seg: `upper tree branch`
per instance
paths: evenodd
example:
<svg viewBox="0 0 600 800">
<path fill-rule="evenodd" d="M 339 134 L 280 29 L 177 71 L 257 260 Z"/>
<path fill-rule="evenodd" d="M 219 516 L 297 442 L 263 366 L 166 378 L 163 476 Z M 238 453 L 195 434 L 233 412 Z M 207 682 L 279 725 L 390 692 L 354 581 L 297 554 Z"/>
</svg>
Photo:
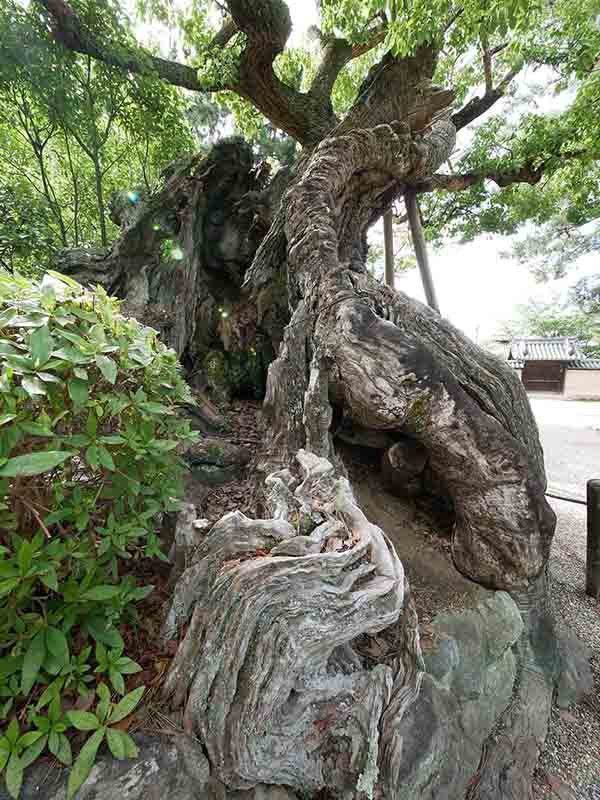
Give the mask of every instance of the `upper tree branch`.
<svg viewBox="0 0 600 800">
<path fill-rule="evenodd" d="M 214 38 L 205 55 L 211 56 L 227 44 L 239 30 L 246 35 L 246 44 L 240 58 L 236 75 L 226 83 L 219 79 L 218 85 L 212 86 L 200 81 L 195 68 L 148 54 L 140 48 L 107 41 L 84 25 L 66 0 L 33 0 L 48 12 L 55 39 L 67 48 L 128 72 L 154 75 L 171 84 L 195 91 L 211 91 L 230 90 L 247 99 L 275 125 L 304 145 L 313 145 L 326 136 L 337 122 L 329 103 L 324 103 L 321 98 L 302 93 L 282 82 L 274 72 L 273 61 L 284 49 L 291 30 L 291 20 L 285 0 L 227 0 L 227 7 L 231 16 Z"/>
<path fill-rule="evenodd" d="M 214 48 L 225 47 L 238 31 L 237 26 L 233 20 L 227 18 L 224 22 L 221 28 L 213 38 L 210 44 L 211 49 Z"/>
<path fill-rule="evenodd" d="M 507 88 L 512 81 L 521 70 L 521 65 L 508 72 L 495 88 L 486 91 L 482 97 L 478 96 L 472 99 L 461 109 L 452 116 L 452 120 L 457 130 L 457 131 L 469 124 L 488 110 L 499 100 L 504 96 Z"/>
<path fill-rule="evenodd" d="M 482 54 L 484 73 L 486 92 L 487 94 L 493 91 L 492 57 L 487 36 L 486 34 L 482 33 L 481 38 Z"/>
<path fill-rule="evenodd" d="M 496 183 L 499 187 L 504 188 L 516 183 L 526 183 L 535 186 L 542 178 L 545 171 L 554 159 L 559 158 L 560 162 L 576 159 L 586 155 L 588 151 L 580 150 L 574 150 L 570 152 L 561 153 L 557 155 L 550 153 L 542 163 L 534 167 L 529 163 L 518 169 L 502 171 L 496 170 L 458 174 L 435 174 L 411 185 L 419 193 L 431 192 L 441 190 L 456 192 L 465 190 L 486 180 L 490 180 Z"/>
<path fill-rule="evenodd" d="M 101 41 L 82 25 L 77 15 L 64 0 L 34 0 L 49 12 L 50 22 L 55 39 L 67 48 L 74 51 L 126 71 L 144 75 L 154 74 L 170 84 L 193 90 L 201 89 L 195 68 L 148 54 L 137 48 L 115 47 L 114 43 Z"/>
<path fill-rule="evenodd" d="M 379 45 L 385 40 L 387 33 L 387 24 L 384 23 L 369 31 L 365 41 L 359 44 L 353 44 L 341 38 L 325 39 L 322 44 L 322 57 L 309 91 L 310 95 L 328 103 L 335 83 L 342 69 L 352 60 L 365 54 Z"/>
<path fill-rule="evenodd" d="M 539 169 L 533 169 L 529 167 L 524 167 L 518 170 L 504 172 L 492 171 L 481 173 L 475 172 L 459 174 L 435 174 L 415 184 L 414 189 L 419 193 L 423 193 L 443 190 L 455 192 L 465 190 L 486 180 L 490 180 L 503 188 L 515 183 L 527 183 L 533 185 L 539 182 L 542 177 L 543 171 Z"/>
</svg>

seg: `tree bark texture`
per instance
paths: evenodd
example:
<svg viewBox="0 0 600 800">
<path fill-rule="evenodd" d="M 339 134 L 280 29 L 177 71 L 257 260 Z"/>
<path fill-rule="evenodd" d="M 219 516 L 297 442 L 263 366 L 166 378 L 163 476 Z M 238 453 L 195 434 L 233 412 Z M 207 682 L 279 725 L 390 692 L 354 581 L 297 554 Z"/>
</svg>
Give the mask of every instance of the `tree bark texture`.
<svg viewBox="0 0 600 800">
<path fill-rule="evenodd" d="M 245 790 L 261 784 L 285 785 L 302 795 L 353 799 L 462 798 L 478 766 L 491 798 L 517 795 L 531 778 L 545 729 L 544 719 L 531 723 L 532 707 L 544 708 L 552 692 L 556 650 L 547 615 L 535 614 L 512 658 L 525 666 L 539 662 L 525 657 L 544 620 L 549 638 L 547 662 L 522 674 L 542 675 L 540 686 L 525 682 L 519 712 L 507 718 L 502 748 L 484 742 L 492 724 L 474 733 L 468 760 L 441 731 L 457 725 L 458 706 L 424 672 L 417 621 L 402 565 L 382 530 L 367 520 L 355 499 L 334 448 L 334 419 L 361 430 L 384 450 L 399 438 L 414 440 L 420 461 L 455 508 L 452 554 L 457 569 L 487 589 L 511 591 L 522 609 L 543 607 L 548 596 L 544 576 L 555 520 L 546 500 L 543 459 L 535 422 L 522 386 L 508 367 L 476 346 L 431 309 L 375 281 L 365 268 L 367 230 L 389 205 L 391 193 L 435 171 L 454 147 L 454 127 L 443 118 L 418 135 L 401 122 L 348 131 L 326 138 L 288 174 L 277 176 L 270 185 L 240 142 L 221 144 L 204 160 L 191 160 L 167 176 L 164 190 L 127 216 L 121 238 L 108 255 L 89 255 L 85 269 L 72 267 L 69 272 L 124 296 L 128 307 L 148 322 L 155 311 L 162 333 L 192 370 L 211 348 L 245 350 L 262 338 L 277 354 L 269 369 L 264 407 L 266 435 L 259 463 L 266 478 L 264 519 L 251 520 L 234 511 L 215 524 L 194 553 L 178 553 L 176 591 L 165 625 L 165 638 L 183 637 L 165 685 L 171 704 L 184 709 L 185 728 L 201 740 L 215 776 L 231 789 Z M 507 782 L 500 780 L 527 730 L 536 728 L 521 766 Z M 181 249 L 180 260 L 161 256 L 163 243 L 172 240 Z M 455 771 L 432 770 L 440 757 L 463 765 Z M 386 657 L 368 657 L 374 636 Z M 419 730 L 434 728 L 421 743 Z"/>
</svg>

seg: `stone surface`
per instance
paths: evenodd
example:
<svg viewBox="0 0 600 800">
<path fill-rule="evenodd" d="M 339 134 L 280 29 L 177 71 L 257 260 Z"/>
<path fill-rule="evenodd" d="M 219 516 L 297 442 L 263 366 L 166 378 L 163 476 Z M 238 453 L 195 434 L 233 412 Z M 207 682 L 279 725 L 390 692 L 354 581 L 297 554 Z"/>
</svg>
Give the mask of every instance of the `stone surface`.
<svg viewBox="0 0 600 800">
<path fill-rule="evenodd" d="M 364 447 L 376 450 L 385 450 L 391 447 L 395 442 L 395 438 L 390 434 L 383 431 L 377 431 L 372 429 L 364 428 L 359 425 L 347 423 L 340 426 L 335 432 L 335 437 L 345 443 L 353 446 Z"/>
<path fill-rule="evenodd" d="M 205 436 L 191 446 L 183 455 L 185 461 L 189 464 L 192 478 L 196 481 L 212 486 L 220 485 L 236 478 L 251 459 L 249 451 L 222 438 Z"/>
<path fill-rule="evenodd" d="M 401 496 L 413 496 L 423 492 L 423 483 L 422 476 L 428 460 L 428 453 L 425 447 L 417 441 L 404 436 L 383 454 L 382 461 L 382 475 L 388 489 Z"/>
<path fill-rule="evenodd" d="M 232 791 L 210 776 L 209 764 L 198 742 L 184 735 L 157 735 L 135 734 L 134 738 L 139 748 L 139 755 L 135 759 L 119 761 L 106 753 L 99 757 L 88 778 L 77 794 L 77 800 L 297 800 L 297 796 L 286 787 L 259 785 L 247 791 Z M 20 800 L 66 800 L 66 788 L 69 770 L 49 768 L 47 762 L 34 766 L 27 772 Z M 0 800 L 11 800 L 2 782 L 0 786 Z"/>
<path fill-rule="evenodd" d="M 140 751 L 138 757 L 131 760 L 117 761 L 108 752 L 99 757 L 88 778 L 77 794 L 77 800 L 165 800 L 172 798 L 178 800 L 209 800 L 205 791 L 209 776 L 209 765 L 199 744 L 184 736 L 158 736 L 134 735 Z M 26 775 L 21 800 L 65 800 L 68 770 L 49 769 L 48 764 L 42 763 L 31 768 Z M 2 785 L 0 791 L 0 800 L 11 800 Z"/>
<path fill-rule="evenodd" d="M 421 684 L 418 701 L 411 706 L 398 727 L 404 743 L 401 762 L 397 768 L 396 781 L 402 787 L 402 800 L 438 800 L 464 797 L 465 791 L 478 767 L 483 744 L 510 702 L 516 675 L 516 660 L 511 648 L 522 634 L 523 625 L 517 606 L 506 593 L 483 593 L 475 609 L 437 616 L 428 628 L 423 655 L 426 671 Z"/>
<path fill-rule="evenodd" d="M 578 702 L 594 690 L 594 681 L 590 661 L 591 653 L 589 649 L 574 633 L 567 631 L 562 631 L 559 637 L 559 676 L 556 688 L 555 700 L 559 708 L 564 709 Z"/>
</svg>

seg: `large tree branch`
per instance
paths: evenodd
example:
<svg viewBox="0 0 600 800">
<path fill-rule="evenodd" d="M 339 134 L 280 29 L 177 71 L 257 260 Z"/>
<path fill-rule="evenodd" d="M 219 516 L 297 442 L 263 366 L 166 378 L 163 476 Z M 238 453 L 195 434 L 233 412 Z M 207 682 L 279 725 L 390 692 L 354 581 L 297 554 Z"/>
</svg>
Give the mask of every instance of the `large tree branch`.
<svg viewBox="0 0 600 800">
<path fill-rule="evenodd" d="M 338 122 L 329 105 L 320 98 L 302 93 L 282 82 L 276 75 L 273 68 L 273 61 L 284 49 L 291 30 L 291 20 L 286 3 L 282 0 L 226 0 L 231 17 L 215 36 L 205 55 L 210 56 L 226 45 L 239 30 L 246 35 L 246 45 L 240 57 L 236 76 L 228 84 L 219 79 L 218 85 L 209 85 L 199 79 L 195 68 L 151 55 L 134 46 L 125 46 L 106 41 L 85 26 L 66 0 L 33 0 L 48 12 L 55 39 L 67 48 L 128 72 L 154 75 L 171 84 L 194 91 L 211 91 L 230 90 L 247 99 L 275 125 L 304 145 L 314 145 L 328 134 Z"/>
<path fill-rule="evenodd" d="M 292 26 L 288 7 L 284 0 L 226 0 L 232 18 L 237 26 L 247 37 L 247 43 L 240 59 L 237 92 L 249 100 L 278 127 L 306 146 L 314 145 L 328 134 L 338 122 L 328 103 L 324 103 L 321 98 L 302 93 L 281 81 L 274 72 L 273 61 L 285 48 Z"/>
<path fill-rule="evenodd" d="M 387 24 L 384 23 L 368 31 L 364 42 L 357 44 L 353 44 L 342 38 L 324 39 L 322 43 L 322 57 L 309 91 L 310 95 L 328 103 L 335 83 L 341 71 L 350 61 L 363 55 L 375 48 L 385 40 L 387 33 Z"/>
<path fill-rule="evenodd" d="M 196 91 L 201 89 L 196 70 L 192 67 L 151 55 L 138 48 L 116 46 L 111 42 L 104 43 L 90 31 L 84 27 L 73 9 L 63 0 L 35 0 L 35 2 L 49 12 L 50 23 L 55 39 L 68 49 L 93 58 L 120 69 L 138 74 L 147 75 L 155 74 L 163 80 L 173 85 Z"/>
<path fill-rule="evenodd" d="M 484 95 L 472 98 L 466 105 L 452 116 L 452 121 L 458 131 L 472 122 L 487 111 L 499 100 L 504 96 L 509 85 L 516 76 L 522 70 L 520 65 L 507 73 L 497 86 L 497 87 L 486 91 Z"/>
<path fill-rule="evenodd" d="M 454 192 L 463 191 L 486 180 L 494 181 L 499 187 L 504 188 L 515 183 L 527 183 L 533 185 L 539 182 L 543 174 L 541 170 L 524 167 L 518 170 L 503 172 L 496 171 L 464 173 L 460 174 L 435 174 L 414 184 L 413 188 L 419 193 L 424 193 L 442 190 Z"/>
<path fill-rule="evenodd" d="M 534 168 L 530 163 L 518 169 L 505 171 L 495 170 L 457 174 L 434 174 L 424 179 L 410 184 L 417 193 L 423 193 L 441 190 L 454 192 L 466 190 L 487 180 L 494 181 L 499 187 L 504 188 L 516 183 L 527 183 L 533 186 L 540 181 L 551 162 L 556 158 L 551 153 L 545 160 Z M 557 156 L 562 161 L 572 160 L 587 155 L 585 150 L 575 150 L 567 153 L 561 153 Z"/>
</svg>

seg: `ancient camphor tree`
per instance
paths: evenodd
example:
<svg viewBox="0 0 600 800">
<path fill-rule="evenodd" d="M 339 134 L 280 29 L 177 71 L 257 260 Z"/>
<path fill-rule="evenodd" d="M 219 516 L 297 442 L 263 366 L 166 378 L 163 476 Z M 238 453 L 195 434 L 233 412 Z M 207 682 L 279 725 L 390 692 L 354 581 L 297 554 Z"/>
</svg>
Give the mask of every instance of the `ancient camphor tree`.
<svg viewBox="0 0 600 800">
<path fill-rule="evenodd" d="M 267 169 L 255 166 L 250 148 L 235 139 L 216 146 L 208 158 L 181 160 L 166 177 L 162 192 L 122 215 L 122 236 L 109 253 L 68 253 L 60 268 L 123 296 L 130 310 L 160 329 L 190 370 L 199 373 L 212 350 L 259 356 L 269 363 L 264 410 L 266 437 L 260 463 L 266 476 L 265 519 L 253 521 L 233 512 L 211 530 L 179 579 L 165 631 L 170 637 L 190 623 L 170 672 L 167 689 L 204 745 L 214 775 L 233 790 L 278 783 L 306 796 L 377 797 L 525 797 L 545 725 L 558 655 L 547 604 L 546 568 L 555 520 L 546 502 L 544 465 L 536 427 L 524 391 L 512 371 L 473 344 L 430 309 L 374 281 L 365 268 L 368 228 L 403 193 L 510 191 L 536 184 L 571 160 L 589 158 L 592 120 L 586 110 L 599 81 L 593 73 L 598 36 L 587 4 L 533 2 L 461 2 L 321 0 L 322 30 L 311 32 L 318 56 L 285 51 L 292 23 L 284 0 L 229 0 L 221 5 L 223 28 L 210 32 L 204 3 L 197 3 L 187 26 L 195 63 L 186 66 L 151 55 L 86 16 L 86 3 L 37 0 L 56 43 L 129 72 L 152 73 L 185 90 L 234 92 L 304 147 L 297 165 L 269 180 Z M 517 648 L 519 673 L 500 737 L 467 758 L 452 742 L 426 735 L 439 708 L 424 677 L 417 625 L 402 566 L 383 532 L 364 518 L 333 448 L 335 428 L 340 423 L 421 443 L 429 470 L 455 509 L 452 556 L 457 570 L 488 589 L 510 591 L 524 613 L 526 630 Z M 545 62 L 582 81 L 572 107 L 553 123 L 533 118 L 512 130 L 509 154 L 464 158 L 468 171 L 445 172 L 459 133 L 505 97 L 522 69 Z M 365 656 L 361 645 L 377 634 L 391 645 L 381 662 Z M 438 755 L 458 764 L 441 768 Z"/>
</svg>

